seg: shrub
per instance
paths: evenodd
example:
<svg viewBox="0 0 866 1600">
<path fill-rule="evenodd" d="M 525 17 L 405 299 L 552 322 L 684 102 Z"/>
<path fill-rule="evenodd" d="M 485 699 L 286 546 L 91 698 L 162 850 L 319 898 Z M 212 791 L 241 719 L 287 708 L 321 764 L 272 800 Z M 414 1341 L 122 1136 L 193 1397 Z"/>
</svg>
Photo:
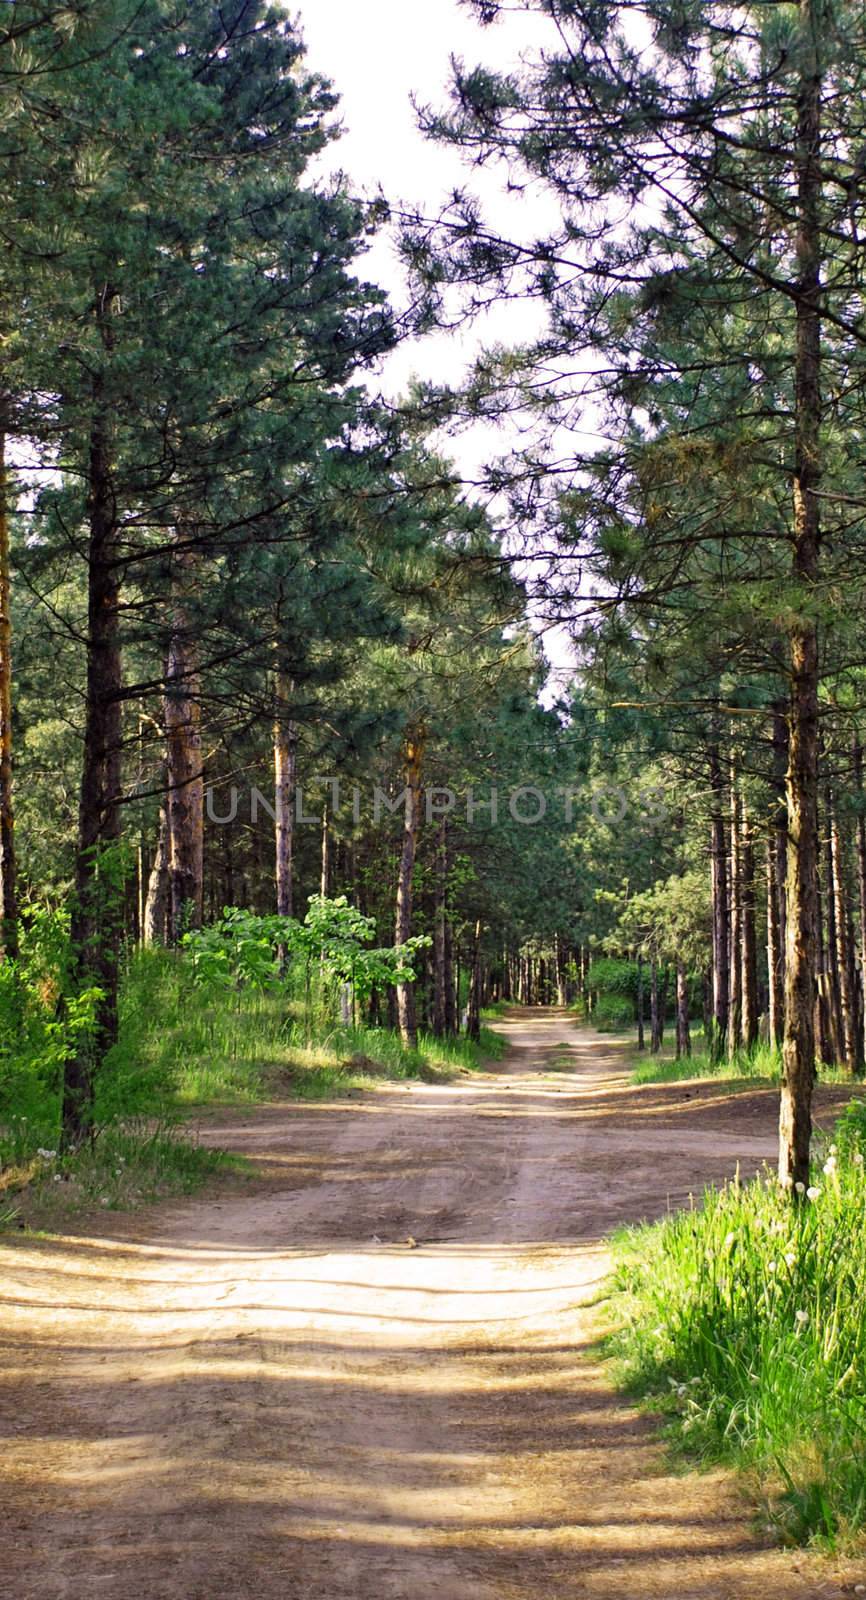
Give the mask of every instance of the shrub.
<svg viewBox="0 0 866 1600">
<path fill-rule="evenodd" d="M 634 1008 L 630 1002 L 613 994 L 602 994 L 597 1001 L 591 1013 L 591 1023 L 600 1031 L 617 1031 L 631 1026 L 634 1021 Z"/>
</svg>

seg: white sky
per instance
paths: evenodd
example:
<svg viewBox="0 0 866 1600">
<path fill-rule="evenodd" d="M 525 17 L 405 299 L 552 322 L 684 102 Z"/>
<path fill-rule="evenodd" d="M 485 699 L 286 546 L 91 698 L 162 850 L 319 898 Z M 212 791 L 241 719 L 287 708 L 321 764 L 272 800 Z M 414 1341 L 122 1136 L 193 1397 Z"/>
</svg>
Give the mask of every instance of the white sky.
<svg viewBox="0 0 866 1600">
<path fill-rule="evenodd" d="M 503 187 L 504 174 L 471 171 L 456 152 L 427 141 L 418 130 L 410 97 L 439 107 L 446 102 L 451 54 L 494 67 L 515 65 L 522 50 L 538 46 L 549 34 L 549 23 L 538 16 L 513 15 L 505 25 L 481 28 L 456 0 L 299 0 L 296 6 L 306 43 L 308 65 L 330 78 L 341 98 L 340 119 L 346 134 L 328 153 L 328 165 L 345 171 L 359 191 L 373 194 L 381 187 L 390 201 L 405 201 L 434 215 L 455 187 L 467 188 L 483 197 L 486 216 L 510 238 L 541 235 L 553 213 L 545 196 L 508 196 Z M 434 381 L 459 381 L 473 352 L 486 342 L 516 343 L 539 330 L 537 309 L 512 304 L 496 309 L 472 329 L 405 343 L 388 361 L 383 380 L 387 393 L 398 394 L 413 374 Z M 478 426 L 469 433 L 442 442 L 467 477 L 509 447 L 509 431 Z M 399 305 L 404 286 L 392 242 L 378 239 L 365 265 L 371 278 L 390 291 Z M 544 643 L 558 674 L 567 673 L 570 657 L 565 639 L 549 632 Z"/>
<path fill-rule="evenodd" d="M 389 200 L 408 202 L 434 215 L 455 187 L 467 187 L 483 196 L 486 213 L 511 236 L 530 235 L 533 223 L 540 232 L 552 214 L 541 196 L 535 201 L 507 196 L 495 174 L 472 172 L 457 152 L 428 141 L 419 133 L 410 97 L 441 107 L 447 99 L 451 54 L 494 66 L 514 65 L 521 49 L 540 42 L 549 29 L 542 19 L 516 16 L 505 26 L 480 28 L 456 0 L 300 0 L 299 10 L 310 66 L 330 77 L 341 98 L 340 117 L 346 134 L 328 153 L 329 164 L 343 169 L 360 189 L 372 194 L 381 186 Z M 454 379 L 466 362 L 460 338 L 431 337 L 422 344 L 405 345 L 389 364 L 388 387 L 397 391 L 415 371 L 431 379 Z M 528 308 L 523 317 L 514 305 L 486 322 L 484 338 L 514 341 L 538 327 Z M 370 275 L 400 297 L 401 277 L 393 246 L 383 237 L 370 253 Z M 473 349 L 481 336 L 470 338 Z"/>
</svg>

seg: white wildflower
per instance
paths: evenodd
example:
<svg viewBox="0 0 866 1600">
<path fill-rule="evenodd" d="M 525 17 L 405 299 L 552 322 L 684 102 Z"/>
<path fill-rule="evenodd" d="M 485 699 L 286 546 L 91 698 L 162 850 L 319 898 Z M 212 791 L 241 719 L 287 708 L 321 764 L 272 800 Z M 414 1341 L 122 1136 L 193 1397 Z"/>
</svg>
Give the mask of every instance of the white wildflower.
<svg viewBox="0 0 866 1600">
<path fill-rule="evenodd" d="M 771 1260 L 768 1264 L 768 1271 L 772 1274 L 776 1272 L 777 1268 L 777 1264 L 775 1260 Z"/>
<path fill-rule="evenodd" d="M 57 1152 L 54 1150 L 45 1149 L 41 1147 L 37 1149 L 37 1155 L 44 1160 L 50 1160 L 55 1158 Z"/>
<path fill-rule="evenodd" d="M 860 1151 L 856 1151 L 853 1157 L 854 1165 L 862 1167 L 864 1164 L 864 1154 Z"/>
<path fill-rule="evenodd" d="M 724 1243 L 724 1247 L 726 1250 L 731 1248 L 736 1241 L 737 1236 L 735 1232 L 731 1231 L 726 1236 Z"/>
<path fill-rule="evenodd" d="M 808 1323 L 809 1319 L 809 1314 L 806 1310 L 798 1309 L 795 1314 L 795 1320 L 798 1325 L 802 1327 Z"/>
<path fill-rule="evenodd" d="M 788 1251 L 784 1257 L 786 1264 L 789 1268 L 793 1268 L 796 1262 L 796 1254 L 792 1251 Z"/>
<path fill-rule="evenodd" d="M 823 1166 L 823 1170 L 824 1174 L 829 1176 L 835 1174 L 837 1167 L 836 1157 L 831 1154 Z"/>
<path fill-rule="evenodd" d="M 811 1201 L 813 1201 L 820 1197 L 823 1192 L 821 1186 L 811 1185 L 806 1191 L 806 1197 Z"/>
<path fill-rule="evenodd" d="M 799 1180 L 794 1186 L 797 1193 L 803 1195 L 806 1191 L 806 1187 L 804 1183 Z"/>
<path fill-rule="evenodd" d="M 54 1182 L 58 1182 L 62 1181 L 61 1174 L 55 1172 L 53 1179 Z"/>
<path fill-rule="evenodd" d="M 833 1156 L 837 1155 L 838 1151 L 838 1147 L 835 1143 L 831 1143 L 829 1150 L 830 1155 Z"/>
</svg>

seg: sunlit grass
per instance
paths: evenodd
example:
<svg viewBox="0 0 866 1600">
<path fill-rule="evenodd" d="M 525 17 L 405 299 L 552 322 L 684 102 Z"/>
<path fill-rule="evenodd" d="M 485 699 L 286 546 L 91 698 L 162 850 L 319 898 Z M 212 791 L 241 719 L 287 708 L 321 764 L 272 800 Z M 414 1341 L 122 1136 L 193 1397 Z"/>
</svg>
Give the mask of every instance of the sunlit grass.
<svg viewBox="0 0 866 1600">
<path fill-rule="evenodd" d="M 43 1227 L 56 1226 L 74 1212 L 95 1206 L 108 1210 L 126 1210 L 167 1197 L 192 1193 L 219 1171 L 245 1168 L 244 1161 L 200 1144 L 183 1131 L 166 1122 L 141 1122 L 134 1120 L 104 1129 L 79 1149 L 64 1155 L 43 1146 L 18 1168 L 8 1170 L 8 1182 L 0 1212 L 0 1227 L 23 1221 Z"/>
<path fill-rule="evenodd" d="M 626 1386 L 669 1414 L 678 1444 L 700 1458 L 740 1463 L 758 1475 L 769 1518 L 785 1541 L 834 1545 L 860 1537 L 866 1529 L 866 1145 L 866 1105 L 854 1102 L 840 1122 L 835 1141 L 816 1164 L 810 1195 L 795 1206 L 773 1176 L 706 1192 L 699 1208 L 617 1236 L 616 1307 L 622 1326 L 611 1342 Z"/>
<path fill-rule="evenodd" d="M 311 1007 L 287 987 L 265 993 L 251 988 L 211 993 L 191 983 L 188 964 L 174 952 L 150 951 L 134 957 L 122 989 L 120 1041 L 97 1079 L 94 1139 L 75 1154 L 59 1161 L 60 1098 L 58 1085 L 32 1072 L 19 1074 L 0 1108 L 0 1226 L 16 1223 L 26 1195 L 25 1214 L 54 1215 L 95 1204 L 111 1209 L 147 1203 L 161 1195 L 190 1192 L 228 1159 L 184 1136 L 183 1122 L 194 1107 L 288 1099 L 328 1099 L 386 1080 L 446 1081 L 500 1056 L 508 1046 L 499 1035 L 483 1028 L 480 1044 L 420 1036 L 417 1049 L 408 1051 L 388 1029 L 335 1025 L 315 995 Z"/>
<path fill-rule="evenodd" d="M 396 1034 L 387 1029 L 334 1024 L 325 1006 L 315 1000 L 307 1013 L 303 997 L 290 989 L 267 991 L 210 992 L 190 985 L 188 971 L 180 959 L 159 952 L 142 960 L 133 970 L 127 995 L 128 1040 L 134 1038 L 139 1064 L 146 1063 L 155 1080 L 171 1083 L 173 1101 L 181 1106 L 258 1101 L 278 1097 L 327 1098 L 379 1078 L 398 1080 L 417 1078 L 446 1079 L 502 1056 L 508 1045 L 498 1034 L 483 1028 L 478 1046 L 464 1038 L 443 1040 L 420 1034 L 417 1050 L 406 1050 Z"/>
<path fill-rule="evenodd" d="M 781 1077 L 781 1051 L 776 1047 L 759 1042 L 752 1051 L 740 1050 L 730 1059 L 726 1054 L 719 1060 L 702 1048 L 689 1055 L 677 1058 L 667 1053 L 655 1055 L 634 1050 L 632 1080 L 635 1084 L 666 1083 L 708 1078 L 745 1085 L 779 1084 Z M 822 1065 L 819 1070 L 820 1082 L 843 1083 L 851 1081 L 850 1074 L 838 1067 Z"/>
</svg>

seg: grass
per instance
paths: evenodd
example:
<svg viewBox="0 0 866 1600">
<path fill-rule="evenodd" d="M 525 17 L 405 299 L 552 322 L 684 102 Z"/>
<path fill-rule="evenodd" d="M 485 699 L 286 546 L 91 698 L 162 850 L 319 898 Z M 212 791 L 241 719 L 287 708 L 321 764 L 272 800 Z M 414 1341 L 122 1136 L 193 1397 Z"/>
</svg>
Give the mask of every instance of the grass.
<svg viewBox="0 0 866 1600">
<path fill-rule="evenodd" d="M 716 1059 L 704 1050 L 696 1051 L 690 1056 L 678 1058 L 667 1054 L 651 1055 L 647 1052 L 635 1052 L 632 1081 L 637 1084 L 680 1082 L 692 1079 L 711 1078 L 724 1081 L 735 1081 L 747 1085 L 756 1083 L 779 1082 L 781 1069 L 780 1054 L 775 1048 L 761 1044 L 752 1052 L 738 1052 L 733 1059 Z"/>
<path fill-rule="evenodd" d="M 164 1197 L 191 1193 L 220 1171 L 245 1169 L 246 1163 L 193 1141 L 173 1125 L 164 1122 L 140 1123 L 133 1121 L 104 1129 L 91 1144 L 65 1156 L 43 1147 L 17 1165 L 8 1165 L 0 1176 L 0 1227 L 22 1224 L 55 1227 L 79 1211 L 98 1206 L 107 1210 L 128 1210 Z"/>
<path fill-rule="evenodd" d="M 393 1031 L 334 1025 L 321 1005 L 315 1004 L 308 1024 L 302 999 L 285 990 L 208 993 L 192 985 L 184 958 L 164 951 L 149 951 L 133 958 L 121 994 L 120 1041 L 97 1080 L 95 1118 L 97 1134 L 93 1142 L 60 1162 L 55 1154 L 59 1140 L 60 1106 L 57 1069 L 21 1052 L 0 1086 L 0 1229 L 25 1219 L 56 1217 L 97 1204 L 113 1210 L 144 1204 L 164 1195 L 188 1193 L 230 1161 L 223 1154 L 203 1148 L 184 1134 L 183 1123 L 194 1108 L 283 1098 L 326 1099 L 368 1086 L 377 1079 L 444 1081 L 500 1056 L 508 1046 L 498 1034 L 483 1028 L 478 1046 L 465 1039 L 443 1041 L 422 1035 L 415 1050 L 407 1051 Z"/>
<path fill-rule="evenodd" d="M 335 1025 L 321 1005 L 315 1005 L 308 1025 L 302 998 L 285 991 L 210 992 L 191 986 L 183 961 L 158 951 L 133 964 L 126 996 L 126 1051 L 135 1050 L 137 1065 L 156 1082 L 170 1085 L 170 1098 L 177 1107 L 189 1107 L 217 1103 L 255 1102 L 282 1096 L 306 1099 L 327 1098 L 370 1083 L 371 1079 L 448 1079 L 501 1055 L 507 1047 L 499 1035 L 483 1027 L 478 1046 L 465 1039 L 441 1040 L 422 1034 L 416 1050 L 407 1050 L 390 1029 Z"/>
<path fill-rule="evenodd" d="M 861 1542 L 866 1526 L 866 1103 L 853 1101 L 838 1125 L 835 1141 L 818 1164 L 809 1197 L 794 1205 L 773 1176 L 706 1192 L 700 1208 L 616 1236 L 615 1307 L 619 1329 L 609 1343 L 625 1387 L 668 1415 L 673 1441 L 693 1459 L 732 1463 L 748 1469 L 758 1484 L 767 1521 L 786 1543 L 837 1546 Z"/>
<path fill-rule="evenodd" d="M 781 1079 L 781 1053 L 777 1047 L 761 1043 L 751 1051 L 738 1051 L 734 1057 L 713 1058 L 705 1049 L 697 1050 L 690 1056 L 677 1058 L 669 1054 L 652 1055 L 634 1050 L 632 1080 L 635 1084 L 668 1083 L 710 1078 L 747 1087 L 769 1083 L 778 1084 Z M 820 1081 L 827 1083 L 851 1083 L 850 1074 L 838 1067 L 822 1065 L 819 1073 Z"/>
</svg>

